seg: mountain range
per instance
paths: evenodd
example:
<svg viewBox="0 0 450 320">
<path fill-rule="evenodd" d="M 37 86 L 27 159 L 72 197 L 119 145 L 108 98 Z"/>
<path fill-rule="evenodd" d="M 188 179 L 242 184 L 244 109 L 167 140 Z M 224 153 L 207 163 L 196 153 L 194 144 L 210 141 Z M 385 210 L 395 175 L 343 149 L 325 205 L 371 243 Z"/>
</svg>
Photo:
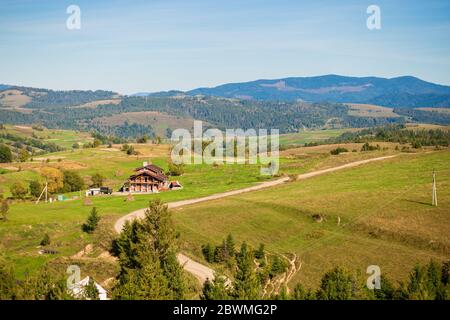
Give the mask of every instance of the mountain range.
<svg viewBox="0 0 450 320">
<path fill-rule="evenodd" d="M 428 82 L 412 76 L 404 76 L 393 78 L 369 77 L 352 77 L 336 75 L 326 75 L 311 77 L 295 77 L 267 80 L 260 80 L 238 83 L 230 83 L 208 88 L 199 88 L 184 92 L 175 90 L 162 92 L 148 93 L 142 92 L 134 95 L 139 96 L 158 96 L 163 97 L 181 95 L 187 95 L 191 96 L 200 95 L 242 99 L 257 100 L 295 101 L 318 102 L 353 103 L 373 104 L 382 106 L 407 108 L 428 107 L 450 107 L 450 86 L 441 85 Z"/>
</svg>

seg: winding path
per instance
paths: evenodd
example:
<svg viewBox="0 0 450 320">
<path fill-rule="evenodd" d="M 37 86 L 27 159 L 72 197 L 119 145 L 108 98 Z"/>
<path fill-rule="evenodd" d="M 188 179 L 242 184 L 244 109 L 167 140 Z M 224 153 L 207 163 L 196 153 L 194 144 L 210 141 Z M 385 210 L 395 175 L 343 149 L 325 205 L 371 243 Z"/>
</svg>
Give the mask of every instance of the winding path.
<svg viewBox="0 0 450 320">
<path fill-rule="evenodd" d="M 167 203 L 169 209 L 176 208 L 197 203 L 214 200 L 226 197 L 280 185 L 288 181 L 290 177 L 284 177 L 279 179 L 261 183 L 254 186 L 226 192 L 216 194 L 199 198 Z M 205 265 L 199 263 L 181 253 L 177 255 L 178 262 L 183 265 L 184 269 L 194 275 L 203 284 L 208 279 L 212 279 L 214 276 L 214 270 Z M 301 180 L 306 179 L 323 174 L 348 168 L 354 167 L 371 162 L 383 160 L 396 157 L 398 155 L 392 155 L 386 156 L 352 162 L 343 165 L 331 168 L 319 170 L 303 174 L 297 175 L 297 180 Z M 120 233 L 126 221 L 129 221 L 138 218 L 143 218 L 145 215 L 146 207 L 132 212 L 118 219 L 113 227 L 117 233 Z"/>
</svg>

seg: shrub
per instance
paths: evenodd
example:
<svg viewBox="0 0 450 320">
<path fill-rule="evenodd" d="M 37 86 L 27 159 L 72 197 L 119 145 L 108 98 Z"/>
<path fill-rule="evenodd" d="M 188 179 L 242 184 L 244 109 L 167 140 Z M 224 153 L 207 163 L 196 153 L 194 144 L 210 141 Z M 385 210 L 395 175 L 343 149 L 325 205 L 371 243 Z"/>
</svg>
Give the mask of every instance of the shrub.
<svg viewBox="0 0 450 320">
<path fill-rule="evenodd" d="M 21 182 L 18 181 L 14 183 L 13 184 L 10 189 L 10 191 L 13 197 L 19 199 L 24 199 L 28 192 L 28 188 Z"/>
<path fill-rule="evenodd" d="M 8 163 L 12 161 L 12 154 L 10 148 L 5 145 L 1 144 L 3 145 L 0 145 L 0 163 Z"/>
<path fill-rule="evenodd" d="M 43 238 L 40 243 L 41 246 L 45 246 L 49 245 L 51 241 L 50 242 L 50 238 L 48 234 L 45 234 Z"/>
<path fill-rule="evenodd" d="M 348 152 L 348 150 L 347 149 L 342 147 L 338 147 L 338 148 L 331 150 L 330 153 L 332 155 L 337 155 L 344 152 Z"/>
<path fill-rule="evenodd" d="M 363 146 L 362 145 L 361 151 L 370 151 L 379 150 L 380 148 L 380 146 L 379 145 L 375 146 L 370 145 L 367 141 Z"/>
<path fill-rule="evenodd" d="M 22 148 L 19 152 L 18 157 L 19 161 L 22 162 L 26 162 L 29 158 L 29 154 L 27 150 L 23 149 Z"/>
<path fill-rule="evenodd" d="M 184 165 L 182 164 L 178 164 L 178 165 L 173 163 L 169 163 L 169 172 L 168 170 L 169 175 L 174 176 L 181 176 L 183 173 L 184 175 Z"/>
<path fill-rule="evenodd" d="M 72 171 L 64 171 L 63 174 L 63 185 L 64 185 L 62 189 L 63 192 L 72 192 L 82 190 L 84 187 L 84 182 L 80 175 L 76 172 Z"/>
<path fill-rule="evenodd" d="M 104 176 L 98 173 L 96 173 L 91 177 L 92 183 L 91 187 L 97 187 L 97 188 L 102 186 L 105 178 Z"/>
<path fill-rule="evenodd" d="M 30 193 L 33 197 L 39 197 L 42 191 L 43 186 L 42 185 L 39 181 L 35 180 L 32 180 L 30 183 L 29 187 Z"/>
</svg>

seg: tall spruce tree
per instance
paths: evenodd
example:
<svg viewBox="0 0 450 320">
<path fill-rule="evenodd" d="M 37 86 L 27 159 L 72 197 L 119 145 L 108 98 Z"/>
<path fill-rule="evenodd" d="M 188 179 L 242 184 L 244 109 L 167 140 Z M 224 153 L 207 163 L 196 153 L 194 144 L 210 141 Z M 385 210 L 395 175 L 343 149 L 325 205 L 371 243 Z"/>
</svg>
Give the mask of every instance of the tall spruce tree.
<svg viewBox="0 0 450 320">
<path fill-rule="evenodd" d="M 233 298 L 243 300 L 250 299 L 256 299 L 260 298 L 260 284 L 257 276 L 254 270 L 253 261 L 253 254 L 251 250 L 245 242 L 241 246 L 240 252 L 237 255 L 237 270 L 234 281 L 233 286 Z"/>
<path fill-rule="evenodd" d="M 177 236 L 168 208 L 160 200 L 150 201 L 144 219 L 126 223 L 114 246 L 114 252 L 118 256 L 121 269 L 118 279 L 118 283 L 114 290 L 114 297 L 122 299 L 183 299 L 185 292 L 185 284 L 182 268 L 177 260 Z"/>
</svg>

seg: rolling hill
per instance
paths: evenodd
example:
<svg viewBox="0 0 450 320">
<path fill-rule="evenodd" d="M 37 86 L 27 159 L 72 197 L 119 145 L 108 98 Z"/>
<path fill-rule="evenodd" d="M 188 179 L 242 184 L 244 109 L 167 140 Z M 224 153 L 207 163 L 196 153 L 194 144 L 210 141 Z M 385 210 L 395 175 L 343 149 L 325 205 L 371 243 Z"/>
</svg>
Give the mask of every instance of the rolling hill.
<svg viewBox="0 0 450 320">
<path fill-rule="evenodd" d="M 210 88 L 198 88 L 184 93 L 188 95 L 202 95 L 244 99 L 265 100 L 298 101 L 346 103 L 361 103 L 392 107 L 450 107 L 450 87 L 427 82 L 412 76 L 403 76 L 394 78 L 366 77 L 352 77 L 336 75 L 326 75 L 311 77 L 293 77 L 269 80 L 259 80 L 241 83 L 229 83 Z M 151 95 L 161 96 L 166 95 L 180 95 L 180 91 L 163 92 L 153 93 Z M 140 97 L 146 93 L 139 93 Z"/>
<path fill-rule="evenodd" d="M 370 127 L 390 123 L 399 123 L 410 122 L 444 125 L 450 124 L 450 114 L 433 112 L 433 108 L 450 108 L 450 87 L 431 83 L 409 76 L 388 79 L 373 77 L 348 77 L 333 75 L 324 76 L 288 78 L 227 84 L 212 88 L 200 88 L 186 92 L 178 91 L 159 92 L 150 94 L 143 92 L 130 96 L 123 95 L 110 91 L 97 90 L 82 91 L 78 90 L 62 91 L 15 86 L 0 85 L 0 123 L 20 125 L 43 124 L 46 128 L 97 131 L 105 134 L 123 137 L 154 136 L 167 136 L 175 129 L 181 127 L 191 128 L 193 119 L 201 120 L 213 127 L 221 129 L 232 128 L 279 129 L 281 133 L 292 133 L 302 129 L 329 129 Z M 161 126 L 162 117 L 168 123 Z"/>
</svg>

